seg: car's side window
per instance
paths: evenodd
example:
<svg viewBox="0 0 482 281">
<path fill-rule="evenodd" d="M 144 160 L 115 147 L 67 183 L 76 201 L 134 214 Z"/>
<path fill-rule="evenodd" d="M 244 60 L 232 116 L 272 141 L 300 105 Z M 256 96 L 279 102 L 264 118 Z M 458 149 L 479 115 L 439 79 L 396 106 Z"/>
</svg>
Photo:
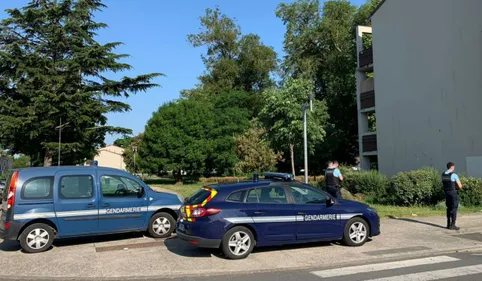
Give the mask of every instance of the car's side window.
<svg viewBox="0 0 482 281">
<path fill-rule="evenodd" d="M 33 178 L 24 183 L 22 187 L 21 194 L 21 198 L 29 200 L 30 199 L 53 199 L 53 194 L 52 190 L 53 186 L 53 177 L 39 177 L 37 178 Z"/>
<path fill-rule="evenodd" d="M 120 197 L 124 198 L 125 197 L 138 197 L 142 191 L 142 187 L 136 182 L 128 178 L 120 176 L 115 176 L 105 175 L 101 177 L 101 185 L 102 193 L 103 197 L 112 197 L 116 198 Z"/>
<path fill-rule="evenodd" d="M 287 196 L 284 188 L 280 186 L 268 186 L 270 187 L 266 187 L 260 188 L 259 203 L 270 204 L 287 204 L 288 202 Z"/>
<path fill-rule="evenodd" d="M 235 202 L 242 202 L 244 198 L 245 194 L 246 191 L 242 190 L 243 191 L 239 191 L 231 193 L 226 199 L 226 201 Z"/>
<path fill-rule="evenodd" d="M 89 175 L 73 175 L 71 176 L 65 176 L 61 177 L 60 182 L 60 197 L 64 199 L 85 199 L 93 197 L 93 177 Z"/>
<path fill-rule="evenodd" d="M 258 203 L 259 193 L 260 193 L 260 189 L 251 189 L 248 193 L 246 200 L 247 203 Z"/>
<path fill-rule="evenodd" d="M 310 188 L 298 186 L 291 186 L 290 188 L 293 195 L 294 199 L 297 204 L 322 204 L 326 203 L 327 196 L 322 192 Z"/>
</svg>

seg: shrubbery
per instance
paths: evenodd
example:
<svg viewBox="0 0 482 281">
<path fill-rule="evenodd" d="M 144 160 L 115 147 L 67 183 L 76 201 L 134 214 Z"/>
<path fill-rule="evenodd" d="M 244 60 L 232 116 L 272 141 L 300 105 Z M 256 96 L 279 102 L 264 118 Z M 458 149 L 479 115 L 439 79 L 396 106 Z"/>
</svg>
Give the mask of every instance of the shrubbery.
<svg viewBox="0 0 482 281">
<path fill-rule="evenodd" d="M 353 194 L 362 194 L 372 198 L 377 202 L 385 203 L 403 206 L 426 205 L 436 205 L 440 202 L 443 202 L 445 198 L 441 181 L 441 172 L 431 167 L 422 168 L 422 169 L 398 173 L 391 178 L 385 176 L 377 171 L 359 172 L 344 168 L 341 169 L 344 179 L 342 187 Z M 482 205 L 482 179 L 460 176 L 463 185 L 463 189 L 459 191 L 460 200 L 460 204 L 464 206 L 477 206 Z M 319 182 L 320 187 L 324 186 L 324 182 Z"/>
</svg>

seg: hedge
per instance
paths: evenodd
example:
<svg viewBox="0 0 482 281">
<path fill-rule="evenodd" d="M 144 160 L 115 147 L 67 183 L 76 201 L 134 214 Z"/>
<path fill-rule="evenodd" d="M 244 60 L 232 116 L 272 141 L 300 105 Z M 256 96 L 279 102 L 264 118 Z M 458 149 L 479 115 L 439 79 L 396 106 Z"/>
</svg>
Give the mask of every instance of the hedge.
<svg viewBox="0 0 482 281">
<path fill-rule="evenodd" d="M 360 172 L 347 169 L 341 169 L 344 177 L 342 187 L 353 194 L 361 194 L 372 197 L 375 201 L 402 206 L 427 205 L 436 205 L 445 199 L 439 171 L 430 167 L 426 167 L 422 169 L 398 173 L 391 178 L 389 178 L 377 171 Z M 463 185 L 463 189 L 459 191 L 460 203 L 465 206 L 478 206 L 482 205 L 482 179 L 470 177 L 466 177 L 460 176 Z M 319 187 L 324 187 L 324 182 L 319 182 Z"/>
</svg>

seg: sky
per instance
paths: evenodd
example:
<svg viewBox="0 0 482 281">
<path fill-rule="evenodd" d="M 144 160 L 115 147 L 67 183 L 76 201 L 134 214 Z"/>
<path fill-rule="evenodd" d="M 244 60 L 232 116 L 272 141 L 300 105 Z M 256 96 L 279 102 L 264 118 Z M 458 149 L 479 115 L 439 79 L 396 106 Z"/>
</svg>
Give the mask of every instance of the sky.
<svg viewBox="0 0 482 281">
<path fill-rule="evenodd" d="M 200 31 L 199 17 L 204 15 L 205 9 L 219 7 L 221 11 L 231 18 L 235 18 L 240 27 L 243 34 L 254 33 L 258 34 L 265 45 L 272 46 L 280 58 L 283 56 L 283 43 L 285 28 L 280 19 L 275 16 L 276 7 L 281 3 L 293 2 L 293 0 L 245 0 L 241 1 L 225 0 L 178 0 L 174 1 L 160 0 L 104 0 L 107 7 L 103 12 L 96 14 L 96 20 L 107 24 L 108 28 L 98 32 L 98 42 L 102 43 L 113 42 L 124 42 L 115 52 L 131 55 L 124 62 L 129 63 L 134 68 L 123 73 L 107 76 L 111 78 L 117 78 L 157 72 L 167 75 L 155 80 L 161 87 L 154 88 L 145 93 L 140 93 L 121 100 L 130 104 L 132 111 L 125 113 L 118 113 L 108 114 L 108 124 L 112 126 L 119 126 L 128 128 L 133 130 L 134 135 L 144 131 L 145 125 L 155 111 L 163 104 L 169 101 L 177 99 L 181 90 L 193 88 L 198 82 L 197 77 L 201 75 L 205 69 L 201 59 L 204 49 L 192 47 L 187 40 L 187 35 Z M 6 17 L 5 9 L 12 8 L 20 8 L 26 4 L 29 0 L 0 0 L 0 20 Z M 111 145 L 120 135 L 107 135 L 105 142 Z M 364 3 L 364 0 L 352 0 L 351 2 L 358 6 Z"/>
</svg>

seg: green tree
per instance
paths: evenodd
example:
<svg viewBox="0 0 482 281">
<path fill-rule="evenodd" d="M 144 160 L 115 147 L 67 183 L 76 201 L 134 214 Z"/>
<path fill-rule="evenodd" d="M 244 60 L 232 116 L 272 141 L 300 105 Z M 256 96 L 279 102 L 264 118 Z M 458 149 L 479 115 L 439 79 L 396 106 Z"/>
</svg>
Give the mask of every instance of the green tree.
<svg viewBox="0 0 482 281">
<path fill-rule="evenodd" d="M 24 155 L 20 155 L 18 156 L 13 158 L 13 167 L 14 169 L 18 169 L 23 168 L 30 167 L 30 159 L 28 156 Z"/>
<path fill-rule="evenodd" d="M 310 80 L 304 79 L 296 79 L 288 78 L 284 83 L 281 88 L 273 88 L 264 92 L 265 105 L 259 116 L 260 120 L 264 124 L 267 129 L 267 134 L 271 142 L 278 151 L 289 151 L 292 173 L 296 175 L 295 164 L 295 151 L 302 151 L 303 133 L 302 106 L 308 99 L 309 95 L 313 93 L 313 84 Z M 313 153 L 315 145 L 321 142 L 325 136 L 324 125 L 327 118 L 325 101 L 314 100 L 313 103 L 314 112 L 307 112 L 307 124 L 309 147 L 309 151 Z"/>
<path fill-rule="evenodd" d="M 236 151 L 239 160 L 236 164 L 236 170 L 241 173 L 260 172 L 273 170 L 278 161 L 282 159 L 282 153 L 276 153 L 270 146 L 269 142 L 264 137 L 266 130 L 261 126 L 258 123 L 255 119 L 249 128 L 246 132 L 235 139 Z"/>
<path fill-rule="evenodd" d="M 356 86 L 355 73 L 356 67 L 355 36 L 355 27 L 360 24 L 365 25 L 369 24 L 368 17 L 379 2 L 379 0 L 370 0 L 358 9 L 347 0 L 339 0 L 325 1 L 322 9 L 318 0 L 300 0 L 289 4 L 280 4 L 276 12 L 286 26 L 284 45 L 286 55 L 284 59 L 283 69 L 286 76 L 311 78 L 315 85 L 316 96 L 326 101 L 330 118 L 326 127 L 326 137 L 324 142 L 317 147 L 317 158 L 335 158 L 344 162 L 352 162 L 358 151 L 358 133 L 356 109 Z"/>
<path fill-rule="evenodd" d="M 58 133 L 55 128 L 59 126 L 60 120 L 69 125 L 63 129 L 62 144 L 62 164 L 75 164 L 91 158 L 96 154 L 96 148 L 104 145 L 104 138 L 107 133 L 132 133 L 129 129 L 107 125 L 106 112 L 124 112 L 130 110 L 130 105 L 111 98 L 127 97 L 131 94 L 145 91 L 157 85 L 152 83 L 152 79 L 160 75 L 156 73 L 124 78 L 116 80 L 107 77 L 105 73 L 129 70 L 131 66 L 120 61 L 128 55 L 113 52 L 122 43 L 116 42 L 101 44 L 95 40 L 97 30 L 105 28 L 105 24 L 94 21 L 93 13 L 105 8 L 100 0 L 34 0 L 22 9 L 7 9 L 8 17 L 0 22 L 0 132 L 0 142 L 6 145 L 14 153 L 20 153 L 30 156 L 35 165 L 49 166 L 57 155 Z"/>
<path fill-rule="evenodd" d="M 140 161 L 140 166 L 143 170 L 152 174 L 160 174 L 161 171 L 166 170 L 172 171 L 175 176 L 178 183 L 182 183 L 182 171 L 188 172 L 192 177 L 201 174 L 205 168 L 205 164 L 213 149 L 213 143 L 210 137 L 215 126 L 213 110 L 210 105 L 190 100 L 179 100 L 181 101 L 167 103 L 160 107 L 158 111 L 154 113 L 152 117 L 148 122 L 141 142 L 139 151 Z"/>
<path fill-rule="evenodd" d="M 205 15 L 200 18 L 201 26 L 200 33 L 188 35 L 188 39 L 194 47 L 205 47 L 207 50 L 207 54 L 202 56 L 204 62 L 207 70 L 205 74 L 199 77 L 203 91 L 201 93 L 210 94 L 221 93 L 232 89 L 249 91 L 247 92 L 261 91 L 273 84 L 270 74 L 277 69 L 277 55 L 273 48 L 264 45 L 258 36 L 254 34 L 242 35 L 240 27 L 236 24 L 234 20 L 221 13 L 218 8 L 215 9 L 206 9 Z M 188 94 L 199 93 L 199 91 L 185 91 L 184 94 Z"/>
<path fill-rule="evenodd" d="M 139 163 L 143 161 L 139 158 L 139 151 L 141 144 L 143 133 L 131 138 L 129 137 L 125 138 L 126 142 L 121 142 L 121 144 L 123 144 L 124 151 L 123 155 L 127 170 L 132 173 L 137 173 L 143 170 L 139 168 Z M 126 141 L 129 140 L 129 142 Z M 135 153 L 135 158 L 134 156 Z"/>
<path fill-rule="evenodd" d="M 132 143 L 133 139 L 134 138 L 129 136 L 125 136 L 122 138 L 117 139 L 114 141 L 114 145 L 124 148 L 126 148 Z"/>
</svg>

